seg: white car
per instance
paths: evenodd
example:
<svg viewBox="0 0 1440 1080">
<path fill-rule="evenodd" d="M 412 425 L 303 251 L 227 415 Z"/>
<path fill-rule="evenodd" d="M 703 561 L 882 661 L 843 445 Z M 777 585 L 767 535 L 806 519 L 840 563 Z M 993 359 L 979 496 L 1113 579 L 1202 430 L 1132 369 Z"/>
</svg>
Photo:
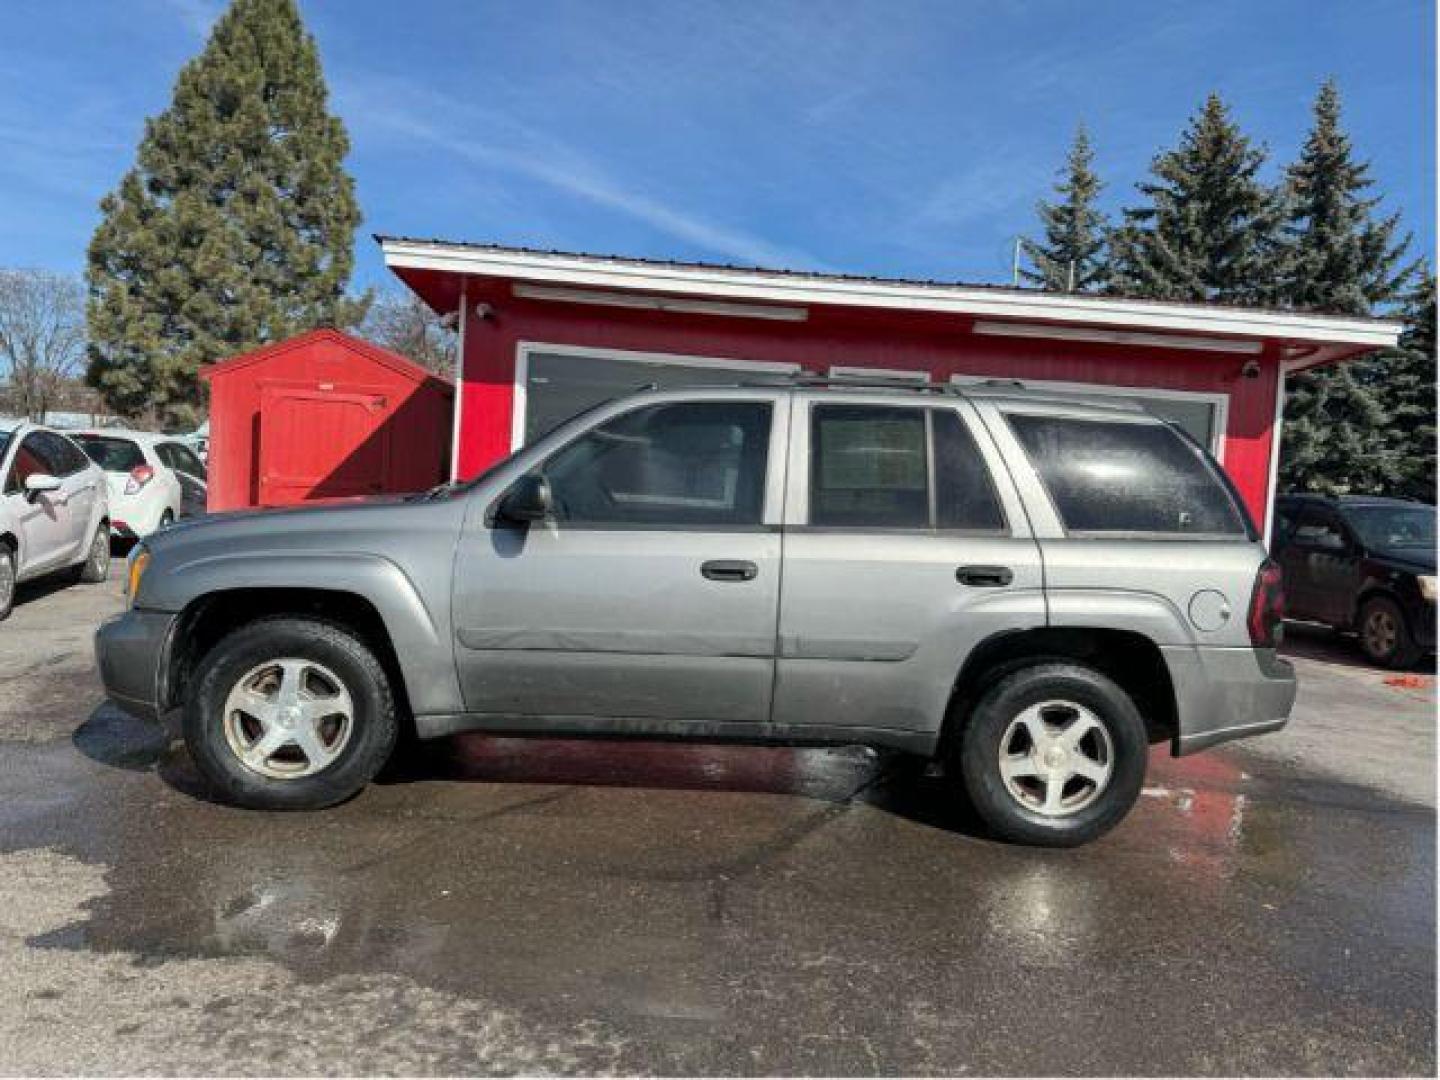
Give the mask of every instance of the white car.
<svg viewBox="0 0 1440 1080">
<path fill-rule="evenodd" d="M 98 582 L 108 577 L 110 557 L 110 528 L 107 491 L 103 472 L 69 439 L 55 431 L 28 423 L 0 423 L 0 620 L 11 612 L 17 583 L 56 571 L 69 570 L 81 581 Z"/>
<path fill-rule="evenodd" d="M 77 432 L 71 437 L 104 472 L 108 485 L 112 532 L 118 537 L 128 539 L 144 537 L 183 517 L 204 514 L 207 494 L 207 468 L 181 437 L 122 429 L 104 429 Z"/>
</svg>

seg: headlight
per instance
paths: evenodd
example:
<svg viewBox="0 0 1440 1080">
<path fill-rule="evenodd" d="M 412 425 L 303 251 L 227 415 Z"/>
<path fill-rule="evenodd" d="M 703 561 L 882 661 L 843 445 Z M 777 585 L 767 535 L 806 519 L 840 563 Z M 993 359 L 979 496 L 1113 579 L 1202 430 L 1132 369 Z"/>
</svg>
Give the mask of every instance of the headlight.
<svg viewBox="0 0 1440 1080">
<path fill-rule="evenodd" d="M 151 554 L 142 544 L 137 544 L 130 554 L 128 561 L 126 584 L 126 594 L 128 605 L 133 606 L 145 572 L 150 562 Z"/>
<path fill-rule="evenodd" d="M 1432 575 L 1430 576 L 1418 576 L 1417 579 L 1419 590 L 1424 600 L 1433 603 L 1436 601 L 1436 577 Z"/>
</svg>

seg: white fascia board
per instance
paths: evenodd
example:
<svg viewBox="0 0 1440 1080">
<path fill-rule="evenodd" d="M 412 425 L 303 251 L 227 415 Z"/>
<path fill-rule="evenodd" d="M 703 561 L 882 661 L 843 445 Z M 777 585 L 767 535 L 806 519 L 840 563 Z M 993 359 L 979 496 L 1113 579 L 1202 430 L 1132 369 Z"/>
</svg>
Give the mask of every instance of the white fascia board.
<svg viewBox="0 0 1440 1080">
<path fill-rule="evenodd" d="M 1031 320 L 1208 335 L 1274 338 L 1312 343 L 1379 348 L 1396 344 L 1402 326 L 1395 322 L 1199 305 L 1186 305 L 1067 294 L 1050 294 L 957 286 L 927 286 L 871 280 L 800 276 L 753 270 L 636 263 L 582 256 L 486 249 L 440 243 L 389 239 L 381 241 L 385 263 L 393 269 L 417 269 L 594 288 L 626 289 L 733 300 L 816 305 L 822 304 L 942 313 L 1000 319 Z"/>
</svg>

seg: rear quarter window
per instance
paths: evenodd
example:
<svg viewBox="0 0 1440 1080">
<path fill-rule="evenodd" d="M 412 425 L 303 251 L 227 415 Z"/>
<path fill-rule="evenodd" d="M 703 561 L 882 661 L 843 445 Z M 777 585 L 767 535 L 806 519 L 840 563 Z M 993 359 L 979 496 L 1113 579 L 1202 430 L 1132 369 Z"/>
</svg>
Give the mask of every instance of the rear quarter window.
<svg viewBox="0 0 1440 1080">
<path fill-rule="evenodd" d="M 1244 520 L 1220 475 L 1201 450 L 1165 424 L 1086 420 L 1010 413 L 1006 419 L 1036 468 L 1067 531 L 1088 534 L 1137 533 L 1171 535 L 1248 535 Z"/>
</svg>

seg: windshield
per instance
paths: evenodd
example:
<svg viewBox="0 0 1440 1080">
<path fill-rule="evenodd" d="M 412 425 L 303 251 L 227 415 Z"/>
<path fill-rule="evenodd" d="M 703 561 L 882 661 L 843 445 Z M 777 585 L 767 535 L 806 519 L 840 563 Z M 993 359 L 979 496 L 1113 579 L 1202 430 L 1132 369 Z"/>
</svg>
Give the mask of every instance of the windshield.
<svg viewBox="0 0 1440 1080">
<path fill-rule="evenodd" d="M 1434 507 L 1418 505 L 1411 507 L 1374 506 L 1348 508 L 1347 516 L 1367 547 L 1383 549 L 1434 549 L 1436 545 L 1436 511 Z"/>
<path fill-rule="evenodd" d="M 138 444 L 128 439 L 106 436 L 80 434 L 72 437 L 92 461 L 108 472 L 126 473 L 146 463 Z"/>
</svg>

